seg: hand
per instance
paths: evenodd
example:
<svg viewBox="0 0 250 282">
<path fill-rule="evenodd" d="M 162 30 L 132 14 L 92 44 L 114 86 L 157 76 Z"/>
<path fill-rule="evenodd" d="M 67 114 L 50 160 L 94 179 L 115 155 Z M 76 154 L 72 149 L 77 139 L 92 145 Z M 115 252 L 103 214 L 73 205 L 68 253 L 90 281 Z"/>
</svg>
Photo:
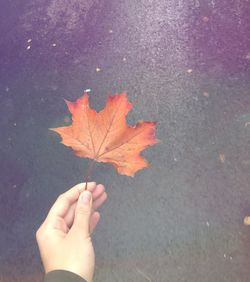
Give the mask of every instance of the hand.
<svg viewBox="0 0 250 282">
<path fill-rule="evenodd" d="M 36 233 L 36 237 L 45 271 L 47 273 L 53 270 L 59 269 L 71 271 L 88 281 L 92 281 L 95 263 L 94 251 L 90 235 L 95 228 L 100 218 L 100 214 L 96 211 L 104 202 L 108 198 L 103 185 L 90 182 L 86 191 L 84 191 L 85 187 L 85 183 L 80 183 L 58 197 L 56 201 L 50 210 L 45 220 Z"/>
</svg>

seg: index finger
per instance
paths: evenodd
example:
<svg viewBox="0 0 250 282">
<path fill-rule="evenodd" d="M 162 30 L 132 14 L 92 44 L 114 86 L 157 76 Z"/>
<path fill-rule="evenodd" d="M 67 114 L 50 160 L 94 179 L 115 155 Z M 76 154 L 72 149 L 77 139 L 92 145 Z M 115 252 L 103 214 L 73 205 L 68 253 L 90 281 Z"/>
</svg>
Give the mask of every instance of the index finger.
<svg viewBox="0 0 250 282">
<path fill-rule="evenodd" d="M 55 217 L 60 217 L 64 218 L 70 208 L 78 199 L 82 191 L 83 192 L 85 188 L 85 183 L 79 183 L 64 193 L 60 195 L 59 196 L 51 208 L 48 214 L 48 218 Z M 88 190 L 92 192 L 96 186 L 96 182 L 92 182 L 88 183 Z"/>
</svg>

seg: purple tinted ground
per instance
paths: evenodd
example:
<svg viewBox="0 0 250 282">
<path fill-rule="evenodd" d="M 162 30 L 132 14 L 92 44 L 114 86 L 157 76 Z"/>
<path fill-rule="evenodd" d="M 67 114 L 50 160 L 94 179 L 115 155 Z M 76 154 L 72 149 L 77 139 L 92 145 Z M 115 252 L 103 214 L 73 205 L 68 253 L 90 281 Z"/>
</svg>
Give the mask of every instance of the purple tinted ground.
<svg viewBox="0 0 250 282">
<path fill-rule="evenodd" d="M 88 164 L 87 160 L 75 157 L 70 150 L 59 144 L 59 138 L 47 128 L 66 124 L 69 117 L 63 98 L 73 100 L 80 96 L 84 89 L 91 89 L 90 99 L 92 106 L 99 110 L 103 107 L 108 94 L 126 91 L 134 107 L 127 120 L 132 124 L 141 119 L 158 121 L 157 137 L 163 142 L 142 153 L 151 162 L 151 167 L 137 173 L 134 179 L 118 175 L 110 165 L 97 164 L 93 179 L 106 185 L 109 198 L 108 203 L 101 209 L 102 219 L 94 236 L 97 264 L 95 281 L 138 281 L 247 282 L 250 276 L 250 228 L 243 224 L 244 217 L 250 214 L 250 70 L 250 2 L 237 0 L 189 1 L 159 1 L 49 0 L 20 1 L 2 1 L 0 15 L 0 119 L 1 133 L 0 156 L 0 281 L 38 281 L 43 276 L 34 234 L 57 196 L 68 188 L 81 181 Z"/>
</svg>

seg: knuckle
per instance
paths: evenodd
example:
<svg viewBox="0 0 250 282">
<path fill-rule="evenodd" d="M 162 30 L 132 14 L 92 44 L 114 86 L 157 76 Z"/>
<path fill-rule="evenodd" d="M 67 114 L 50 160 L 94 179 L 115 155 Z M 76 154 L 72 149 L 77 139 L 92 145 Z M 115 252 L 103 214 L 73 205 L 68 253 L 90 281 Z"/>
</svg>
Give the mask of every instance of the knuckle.
<svg viewBox="0 0 250 282">
<path fill-rule="evenodd" d="M 41 238 L 42 236 L 42 229 L 40 228 L 36 231 L 35 235 L 38 242 Z"/>
<path fill-rule="evenodd" d="M 61 200 L 64 199 L 64 193 L 63 193 L 59 195 L 57 199 L 57 200 Z"/>
<path fill-rule="evenodd" d="M 48 235 L 47 233 L 48 233 L 47 231 L 46 224 L 43 223 L 37 230 L 35 234 L 36 239 L 37 241 L 41 241 L 45 239 Z"/>
<path fill-rule="evenodd" d="M 57 199 L 57 202 L 69 202 L 70 200 L 67 194 L 65 193 L 63 193 L 59 195 Z"/>
</svg>

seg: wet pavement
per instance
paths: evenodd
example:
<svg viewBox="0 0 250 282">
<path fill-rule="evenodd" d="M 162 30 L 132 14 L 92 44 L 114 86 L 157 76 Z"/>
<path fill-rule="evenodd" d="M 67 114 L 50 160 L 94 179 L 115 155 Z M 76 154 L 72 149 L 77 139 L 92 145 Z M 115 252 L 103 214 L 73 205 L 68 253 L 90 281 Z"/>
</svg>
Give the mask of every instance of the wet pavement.
<svg viewBox="0 0 250 282">
<path fill-rule="evenodd" d="M 150 167 L 139 172 L 132 178 L 118 175 L 111 165 L 99 164 L 95 167 L 93 180 L 105 184 L 109 198 L 107 204 L 101 208 L 102 219 L 93 237 L 96 254 L 96 265 L 95 281 L 137 281 L 248 282 L 250 274 L 250 227 L 243 224 L 244 217 L 250 214 L 250 69 L 250 2 L 246 0 L 180 1 L 61 0 L 5 1 L 1 4 L 0 19 L 0 126 L 1 130 L 0 155 L 0 281 L 41 281 L 43 274 L 35 239 L 35 232 L 58 195 L 82 180 L 88 165 L 88 160 L 75 157 L 71 151 L 59 143 L 59 138 L 47 128 L 64 125 L 70 117 L 63 99 L 74 100 L 81 95 L 84 89 L 91 89 L 90 98 L 91 105 L 99 110 L 104 106 L 107 96 L 112 93 L 126 92 L 134 107 L 128 116 L 128 122 L 133 124 L 142 119 L 158 121 L 157 136 L 161 143 L 146 150 L 143 154 L 150 162 Z"/>
</svg>

